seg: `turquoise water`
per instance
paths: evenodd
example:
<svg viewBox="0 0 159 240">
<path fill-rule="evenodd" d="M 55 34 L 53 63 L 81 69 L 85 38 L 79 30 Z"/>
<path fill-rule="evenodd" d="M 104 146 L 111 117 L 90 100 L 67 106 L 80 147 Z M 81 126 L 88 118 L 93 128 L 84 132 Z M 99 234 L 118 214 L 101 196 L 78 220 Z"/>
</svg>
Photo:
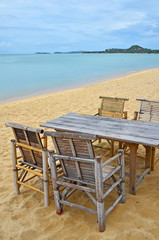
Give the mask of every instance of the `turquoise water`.
<svg viewBox="0 0 159 240">
<path fill-rule="evenodd" d="M 39 55 L 33 54 L 35 55 L 0 55 L 0 103 L 19 98 L 36 95 L 43 93 L 52 92 L 69 89 L 77 87 L 89 85 L 102 81 L 142 70 L 159 67 L 159 54 L 57 54 Z"/>
</svg>

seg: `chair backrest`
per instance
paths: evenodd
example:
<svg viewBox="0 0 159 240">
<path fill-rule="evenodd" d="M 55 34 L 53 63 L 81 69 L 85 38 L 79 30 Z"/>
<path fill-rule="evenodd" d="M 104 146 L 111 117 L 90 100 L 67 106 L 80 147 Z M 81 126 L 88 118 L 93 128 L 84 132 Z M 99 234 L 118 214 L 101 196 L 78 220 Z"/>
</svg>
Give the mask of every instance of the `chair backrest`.
<svg viewBox="0 0 159 240">
<path fill-rule="evenodd" d="M 45 134 L 47 136 L 51 136 L 53 141 L 54 146 L 56 151 L 55 158 L 61 161 L 60 162 L 63 170 L 64 176 L 64 177 L 77 181 L 93 184 L 95 183 L 94 168 L 95 157 L 92 145 L 92 141 L 96 139 L 96 137 L 94 136 L 90 136 L 85 134 L 77 133 L 52 132 L 46 131 Z"/>
<path fill-rule="evenodd" d="M 101 116 L 110 117 L 119 118 L 123 118 L 124 107 L 125 101 L 127 101 L 130 99 L 126 98 L 118 98 L 108 97 L 100 96 L 100 97 L 102 100 L 101 105 L 99 111 L 99 115 Z"/>
<path fill-rule="evenodd" d="M 42 129 L 34 128 L 23 125 L 7 122 L 6 125 L 12 128 L 16 142 L 19 148 L 23 158 L 24 163 L 28 163 L 34 166 L 38 166 L 38 167 L 42 168 L 42 151 L 43 145 L 41 139 L 41 135 L 44 131 Z"/>
<path fill-rule="evenodd" d="M 140 101 L 139 114 L 138 112 L 137 120 L 142 121 L 150 122 L 159 123 L 159 101 L 155 100 L 143 99 L 137 98 L 136 100 Z"/>
</svg>

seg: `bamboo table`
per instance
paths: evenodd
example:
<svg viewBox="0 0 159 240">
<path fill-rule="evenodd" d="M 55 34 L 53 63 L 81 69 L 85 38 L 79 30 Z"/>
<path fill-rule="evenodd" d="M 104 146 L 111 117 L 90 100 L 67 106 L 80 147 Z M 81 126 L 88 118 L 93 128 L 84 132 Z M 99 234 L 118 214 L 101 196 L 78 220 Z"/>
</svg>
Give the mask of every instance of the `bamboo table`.
<svg viewBox="0 0 159 240">
<path fill-rule="evenodd" d="M 70 113 L 55 119 L 54 119 L 40 125 L 40 126 L 48 128 L 52 128 L 56 130 L 64 131 L 77 132 L 81 132 L 89 134 L 97 135 L 97 137 L 104 139 L 108 139 L 125 143 L 129 146 L 130 150 L 130 168 L 129 189 L 129 193 L 136 194 L 136 188 L 138 184 L 142 181 L 146 174 L 150 172 L 151 163 L 152 147 L 159 147 L 159 124 L 153 123 L 149 123 L 138 121 L 134 121 L 125 119 L 111 118 L 97 116 L 87 115 L 83 115 L 75 113 Z M 146 158 L 145 169 L 144 173 L 139 176 L 138 181 L 136 181 L 136 163 L 137 149 L 139 144 L 145 145 L 146 151 Z"/>
</svg>

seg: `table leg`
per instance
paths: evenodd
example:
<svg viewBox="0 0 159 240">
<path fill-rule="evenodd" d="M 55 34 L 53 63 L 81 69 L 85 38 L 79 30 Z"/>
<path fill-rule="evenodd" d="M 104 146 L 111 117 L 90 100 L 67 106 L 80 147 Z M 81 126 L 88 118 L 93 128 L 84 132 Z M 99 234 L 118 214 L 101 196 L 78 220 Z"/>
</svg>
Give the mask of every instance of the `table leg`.
<svg viewBox="0 0 159 240">
<path fill-rule="evenodd" d="M 129 192 L 130 194 L 134 194 L 135 196 L 136 192 L 136 162 L 137 152 L 138 144 L 131 144 L 129 145 L 130 149 L 130 170 L 129 185 Z"/>
<path fill-rule="evenodd" d="M 154 169 L 155 159 L 155 147 L 152 147 L 152 151 L 151 164 L 151 171 L 155 170 Z"/>
<path fill-rule="evenodd" d="M 122 142 L 119 142 L 119 149 L 122 149 Z"/>
<path fill-rule="evenodd" d="M 145 146 L 146 150 L 146 156 L 145 165 L 145 169 L 150 168 L 151 170 L 151 166 L 152 152 L 152 147 L 150 146 Z"/>
<path fill-rule="evenodd" d="M 114 142 L 115 141 L 111 140 L 111 157 L 115 156 L 114 155 Z"/>
</svg>

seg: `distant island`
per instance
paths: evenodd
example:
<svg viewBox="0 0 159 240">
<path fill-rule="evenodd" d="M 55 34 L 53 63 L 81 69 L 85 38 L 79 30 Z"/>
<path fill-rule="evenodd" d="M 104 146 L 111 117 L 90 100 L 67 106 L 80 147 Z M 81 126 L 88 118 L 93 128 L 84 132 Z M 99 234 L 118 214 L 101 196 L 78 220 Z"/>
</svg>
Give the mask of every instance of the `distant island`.
<svg viewBox="0 0 159 240">
<path fill-rule="evenodd" d="M 143 47 L 136 45 L 131 46 L 130 48 L 126 49 L 121 49 L 117 48 L 107 49 L 106 48 L 105 53 L 159 53 L 159 50 L 153 50 L 146 48 L 141 48 Z"/>
<path fill-rule="evenodd" d="M 113 54 L 117 53 L 128 54 L 126 53 L 133 54 L 137 53 L 144 54 L 159 54 L 159 50 L 153 50 L 146 48 L 144 48 L 138 45 L 134 45 L 130 47 L 131 48 L 125 49 L 115 48 L 107 49 L 103 51 L 80 51 L 64 52 L 55 52 L 55 54 L 61 54 L 65 53 L 70 54 L 70 53 L 75 54 L 75 53 L 88 54 L 102 53 L 103 54 Z"/>
<path fill-rule="evenodd" d="M 37 52 L 34 54 L 51 54 L 48 52 Z"/>
<path fill-rule="evenodd" d="M 145 53 L 150 54 L 154 53 L 152 54 L 159 54 L 159 50 L 153 50 L 146 48 L 144 48 L 138 45 L 134 45 L 130 47 L 131 48 L 125 49 L 115 48 L 107 49 L 104 51 L 85 51 L 80 53 L 104 53 L 108 54 L 115 53 L 120 53 L 124 54 L 129 53 L 140 53 L 144 54 Z"/>
<path fill-rule="evenodd" d="M 84 53 L 83 51 L 72 51 L 68 52 L 54 52 L 54 54 L 71 54 Z"/>
</svg>

